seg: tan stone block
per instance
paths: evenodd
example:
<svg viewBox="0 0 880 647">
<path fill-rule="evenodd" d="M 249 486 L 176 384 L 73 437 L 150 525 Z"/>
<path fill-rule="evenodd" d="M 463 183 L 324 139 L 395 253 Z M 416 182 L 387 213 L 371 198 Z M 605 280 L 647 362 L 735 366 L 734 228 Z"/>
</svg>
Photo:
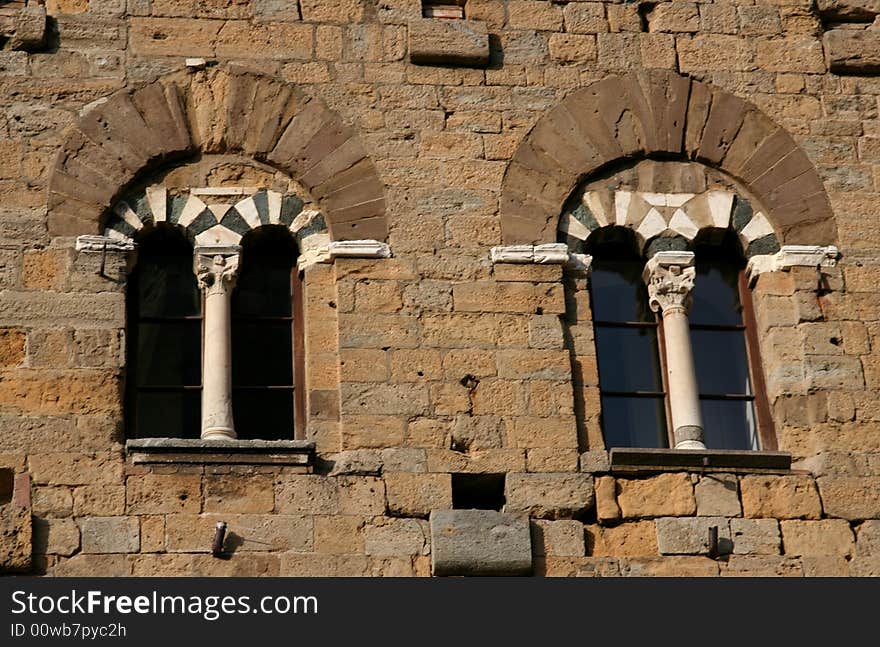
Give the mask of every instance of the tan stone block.
<svg viewBox="0 0 880 647">
<path fill-rule="evenodd" d="M 384 514 L 386 510 L 386 498 L 385 485 L 382 479 L 372 477 L 350 476 L 345 476 L 337 478 L 339 497 L 339 513 L 345 515 L 352 515 L 371 516 Z"/>
<path fill-rule="evenodd" d="M 0 368 L 10 368 L 19 366 L 24 362 L 26 354 L 26 344 L 27 336 L 24 331 L 16 328 L 0 328 Z"/>
<path fill-rule="evenodd" d="M 783 476 L 763 475 L 743 476 L 740 481 L 741 498 L 744 516 L 749 518 L 810 519 L 817 519 L 821 516 L 822 508 L 815 482 L 811 477 L 798 475 Z"/>
<path fill-rule="evenodd" d="M 469 375 L 479 378 L 495 376 L 497 372 L 495 364 L 495 352 L 475 349 L 471 350 L 457 350 L 453 349 L 446 352 L 442 360 L 442 366 L 445 380 L 459 380 Z"/>
<path fill-rule="evenodd" d="M 186 513 L 198 513 L 201 509 L 201 477 L 197 475 L 173 474 L 148 474 L 140 476 L 129 476 L 126 481 L 126 492 L 127 510 L 129 514 Z"/>
<path fill-rule="evenodd" d="M 350 516 L 316 516 L 314 520 L 314 550 L 320 554 L 355 554 L 364 552 L 364 531 L 365 521 L 362 517 Z"/>
<path fill-rule="evenodd" d="M 140 517 L 141 551 L 145 553 L 154 552 L 165 552 L 165 517 L 162 515 L 145 515 Z"/>
<path fill-rule="evenodd" d="M 80 528 L 72 519 L 52 519 L 35 519 L 33 527 L 33 545 L 35 554 L 70 556 L 80 549 Z"/>
<path fill-rule="evenodd" d="M 205 514 L 201 515 L 187 514 L 168 514 L 165 519 L 166 533 L 166 547 L 169 552 L 206 553 L 211 551 L 216 525 L 220 520 L 228 523 L 225 546 L 226 551 L 233 541 L 238 545 L 236 552 L 296 551 L 311 552 L 313 548 L 314 528 L 313 518 L 296 515 L 230 514 Z"/>
<path fill-rule="evenodd" d="M 598 53 L 595 36 L 591 35 L 569 34 L 552 34 L 549 39 L 549 50 L 551 60 L 562 64 L 571 63 L 585 64 L 597 61 Z"/>
<path fill-rule="evenodd" d="M 427 517 L 433 509 L 452 509 L 452 493 L 451 474 L 421 474 L 402 472 L 384 472 L 388 510 L 390 514 L 411 517 Z"/>
<path fill-rule="evenodd" d="M 522 448 L 561 448 L 577 450 L 578 444 L 576 422 L 574 416 L 559 416 L 546 418 L 524 417 L 511 418 L 512 424 L 507 425 L 511 446 Z"/>
<path fill-rule="evenodd" d="M 550 519 L 579 517 L 595 506 L 595 499 L 592 475 L 579 473 L 508 473 L 505 482 L 505 512 L 523 512 L 534 518 Z"/>
<path fill-rule="evenodd" d="M 536 0 L 511 0 L 507 3 L 508 9 L 508 25 L 514 29 L 523 29 L 549 31 L 561 31 L 563 19 L 562 8 L 557 5 Z"/>
<path fill-rule="evenodd" d="M 526 467 L 525 450 L 519 449 L 488 449 L 469 452 L 467 454 L 456 451 L 444 449 L 427 449 L 427 468 L 428 472 L 472 473 L 487 474 L 485 473 L 524 472 Z"/>
<path fill-rule="evenodd" d="M 37 454 L 31 454 L 28 458 L 28 469 L 34 484 L 58 485 L 117 484 L 123 481 L 123 462 L 120 456 L 107 454 L 90 454 L 55 452 L 46 452 Z"/>
<path fill-rule="evenodd" d="M 89 554 L 79 554 L 58 562 L 54 569 L 54 575 L 60 577 L 126 577 L 132 575 L 132 566 L 129 556 L 120 554 L 93 555 Z"/>
<path fill-rule="evenodd" d="M 403 306 L 400 283 L 396 281 L 363 280 L 355 283 L 355 311 L 360 313 L 383 312 L 399 312 Z"/>
<path fill-rule="evenodd" d="M 458 382 L 438 384 L 431 385 L 431 400 L 435 415 L 442 416 L 453 416 L 458 414 L 470 412 L 472 408 L 470 392 L 465 386 Z"/>
<path fill-rule="evenodd" d="M 755 55 L 753 43 L 737 36 L 707 34 L 701 34 L 689 39 L 679 39 L 678 48 L 680 67 L 681 73 L 688 73 L 696 71 L 748 71 L 755 67 L 754 59 Z"/>
<path fill-rule="evenodd" d="M 652 558 L 626 558 L 619 560 L 620 576 L 629 577 L 716 577 L 719 572 L 719 566 L 717 562 L 706 557 L 692 556 L 665 556 Z"/>
<path fill-rule="evenodd" d="M 418 346 L 418 322 L 413 316 L 394 314 L 380 314 L 370 315 L 340 313 L 339 318 L 339 343 L 342 348 L 360 347 L 365 348 L 384 348 L 388 347 L 409 348 Z"/>
<path fill-rule="evenodd" d="M 311 57 L 314 37 L 312 26 L 293 23 L 275 23 L 255 24 L 245 20 L 225 22 L 217 35 L 215 43 L 216 55 L 220 57 L 231 57 L 273 59 L 307 59 Z"/>
<path fill-rule="evenodd" d="M 821 42 L 815 38 L 807 36 L 798 36 L 778 39 L 762 40 L 757 41 L 756 62 L 759 68 L 774 72 L 824 73 L 826 69 Z"/>
<path fill-rule="evenodd" d="M 596 496 L 597 518 L 600 523 L 607 522 L 615 522 L 621 519 L 621 510 L 617 502 L 616 493 L 616 482 L 613 476 L 601 476 L 596 478 Z"/>
<path fill-rule="evenodd" d="M 387 557 L 429 554 L 429 533 L 426 520 L 381 518 L 365 528 L 365 554 L 380 557 Z"/>
<path fill-rule="evenodd" d="M 694 2 L 659 2 L 647 16 L 649 30 L 653 32 L 676 32 L 693 33 L 700 30 L 700 19 L 697 6 Z"/>
<path fill-rule="evenodd" d="M 20 370 L 0 372 L 0 405 L 26 412 L 31 412 L 44 415 L 63 414 L 89 415 L 94 414 L 118 414 L 121 409 L 121 379 L 115 371 L 94 371 L 58 372 Z"/>
<path fill-rule="evenodd" d="M 525 395 L 522 383 L 518 381 L 488 378 L 479 382 L 472 394 L 473 410 L 474 415 L 523 415 L 526 411 Z"/>
<path fill-rule="evenodd" d="M 335 478 L 317 475 L 292 475 L 279 478 L 276 484 L 275 500 L 277 512 L 288 514 L 335 514 L 338 510 L 338 495 L 337 482 Z"/>
<path fill-rule="evenodd" d="M 361 0 L 301 0 L 300 5 L 303 20 L 310 22 L 325 22 L 349 24 L 362 21 L 365 3 Z"/>
<path fill-rule="evenodd" d="M 205 476 L 203 483 L 204 503 L 203 512 L 258 513 L 268 513 L 274 510 L 274 485 L 272 477 L 264 475 L 254 475 L 250 476 L 238 475 L 232 477 L 226 474 L 213 476 Z"/>
<path fill-rule="evenodd" d="M 125 514 L 126 490 L 124 485 L 106 484 L 99 485 L 87 485 L 74 488 L 73 493 L 73 513 L 76 517 L 85 516 L 121 515 Z"/>
<path fill-rule="evenodd" d="M 784 520 L 780 522 L 784 549 L 784 554 L 791 556 L 822 556 L 833 555 L 843 557 L 852 555 L 855 548 L 853 533 L 847 521 L 840 519 L 828 519 L 816 521 Z"/>
<path fill-rule="evenodd" d="M 36 487 L 32 489 L 32 512 L 35 516 L 44 517 L 67 517 L 72 513 L 73 507 L 73 498 L 70 489 L 65 487 Z"/>
<path fill-rule="evenodd" d="M 658 551 L 654 523 L 650 521 L 638 521 L 610 527 L 591 525 L 586 526 L 587 554 L 593 556 L 612 556 L 616 557 L 631 556 L 658 556 Z"/>
<path fill-rule="evenodd" d="M 774 519 L 745 519 L 735 518 L 730 520 L 730 530 L 734 554 L 767 554 L 778 555 L 780 551 L 780 537 L 779 522 Z"/>
<path fill-rule="evenodd" d="M 21 146 L 21 142 L 16 140 L 8 140 L 4 139 L 0 141 L 0 179 L 8 179 L 18 178 L 20 174 Z"/>
<path fill-rule="evenodd" d="M 652 33 L 648 34 L 641 34 L 639 38 L 639 47 L 643 66 L 650 69 L 665 69 L 676 70 L 677 64 L 676 38 L 671 34 L 659 33 Z"/>
<path fill-rule="evenodd" d="M 564 415 L 574 415 L 574 403 L 570 385 L 565 381 L 542 380 L 528 380 L 527 385 L 528 411 L 530 415 L 541 417 L 548 417 Z"/>
<path fill-rule="evenodd" d="M 451 423 L 444 421 L 436 420 L 428 418 L 419 418 L 408 423 L 405 435 L 405 444 L 410 447 L 427 448 L 448 448 L 451 431 Z"/>
<path fill-rule="evenodd" d="M 696 513 L 696 504 L 690 475 L 685 473 L 671 473 L 642 479 L 617 478 L 617 501 L 624 519 L 644 517 L 675 516 L 688 516 Z"/>
<path fill-rule="evenodd" d="M 499 347 L 517 347 L 524 348 L 528 346 L 528 317 L 522 315 L 486 314 L 450 314 L 448 315 L 425 316 L 421 318 L 423 344 L 430 347 L 481 349 Z"/>
<path fill-rule="evenodd" d="M 137 518 L 120 516 L 108 517 L 96 517 L 82 517 L 78 521 L 81 530 L 82 552 L 87 553 L 137 553 L 140 548 L 140 526 Z"/>
<path fill-rule="evenodd" d="M 23 257 L 22 274 L 22 283 L 26 288 L 46 290 L 59 290 L 63 288 L 69 266 L 70 255 L 67 249 L 51 249 L 26 252 Z"/>
<path fill-rule="evenodd" d="M 727 562 L 726 568 L 722 568 L 721 576 L 748 577 L 777 577 L 781 576 L 792 577 L 803 577 L 803 566 L 799 559 L 790 557 L 766 555 L 732 555 Z"/>
<path fill-rule="evenodd" d="M 130 19 L 129 40 L 132 54 L 168 56 L 173 54 L 179 56 L 198 56 L 209 57 L 215 55 L 218 34 L 224 23 L 215 21 L 198 21 L 179 18 L 136 18 Z"/>
<path fill-rule="evenodd" d="M 585 533 L 584 526 L 580 521 L 570 520 L 549 521 L 543 520 L 537 520 L 530 523 L 533 555 L 540 556 L 584 557 L 585 553 Z"/>
<path fill-rule="evenodd" d="M 608 23 L 605 17 L 605 8 L 601 2 L 575 2 L 567 4 L 563 7 L 563 12 L 566 32 L 577 34 L 593 34 L 608 31 Z"/>
<path fill-rule="evenodd" d="M 342 432 L 343 446 L 347 449 L 391 447 L 400 445 L 403 441 L 406 421 L 404 417 L 400 417 L 388 415 L 346 415 L 342 421 Z"/>
<path fill-rule="evenodd" d="M 390 351 L 391 382 L 414 382 L 438 380 L 442 378 L 441 355 L 439 351 L 430 349 L 408 349 Z"/>
<path fill-rule="evenodd" d="M 526 468 L 528 472 L 573 472 L 578 470 L 578 453 L 577 449 L 568 449 L 552 447 L 553 448 L 534 448 L 526 450 Z"/>
<path fill-rule="evenodd" d="M 530 380 L 534 379 L 567 380 L 571 378 L 571 364 L 569 352 L 564 350 L 555 351 L 549 350 L 527 349 L 529 350 L 502 350 L 497 353 L 498 376 L 501 378 Z"/>
<path fill-rule="evenodd" d="M 462 132 L 442 132 L 438 133 L 426 133 L 421 137 L 420 148 L 420 156 L 425 158 L 442 159 L 478 158 L 483 156 L 482 140 L 478 134 Z"/>
<path fill-rule="evenodd" d="M 563 314 L 565 310 L 564 298 L 561 285 L 538 285 L 526 283 L 484 281 L 457 285 L 453 287 L 454 310 L 461 312 L 498 312 L 540 314 L 545 313 Z"/>
<path fill-rule="evenodd" d="M 386 351 L 375 349 L 365 349 L 349 348 L 340 350 L 340 380 L 351 382 L 380 382 L 388 379 L 387 355 Z"/>
<path fill-rule="evenodd" d="M 637 6 L 629 4 L 619 5 L 614 5 L 606 4 L 607 17 L 609 25 L 609 31 L 614 32 L 642 32 L 642 20 Z"/>
<path fill-rule="evenodd" d="M 819 556 L 805 556 L 801 558 L 803 568 L 805 577 L 846 577 L 850 575 L 850 563 L 848 558 L 832 555 L 823 555 Z"/>
<path fill-rule="evenodd" d="M 880 518 L 880 477 L 870 477 L 829 476 L 817 479 L 824 509 L 826 515 L 851 520 L 874 519 Z"/>
</svg>

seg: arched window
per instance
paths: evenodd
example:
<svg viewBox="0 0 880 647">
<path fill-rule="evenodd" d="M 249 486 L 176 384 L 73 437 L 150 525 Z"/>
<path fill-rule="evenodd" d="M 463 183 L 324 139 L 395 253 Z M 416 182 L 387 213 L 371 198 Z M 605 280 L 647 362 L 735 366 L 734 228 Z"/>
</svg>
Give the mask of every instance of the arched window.
<svg viewBox="0 0 880 647">
<path fill-rule="evenodd" d="M 297 337 L 294 333 L 302 324 L 296 320 L 301 310 L 299 303 L 299 279 L 295 268 L 296 248 L 290 232 L 282 226 L 265 226 L 249 232 L 243 239 L 241 267 L 232 296 L 232 369 L 233 405 L 236 433 L 240 439 L 286 439 L 294 437 L 295 421 L 296 399 L 300 394 L 296 389 L 295 357 L 301 357 L 301 351 L 295 347 Z"/>
<path fill-rule="evenodd" d="M 198 438 L 200 429 L 202 309 L 202 301 L 193 270 L 193 248 L 180 231 L 170 227 L 157 227 L 139 238 L 137 262 L 129 283 L 127 302 L 128 325 L 127 434 L 130 438 L 165 437 Z"/>
<path fill-rule="evenodd" d="M 666 417 L 664 377 L 660 359 L 657 316 L 648 308 L 646 287 L 642 279 L 643 262 L 635 251 L 635 244 L 629 231 L 619 228 L 610 228 L 597 233 L 590 245 L 593 259 L 590 281 L 590 290 L 600 386 L 603 433 L 607 447 L 664 447 L 668 445 Z"/>
</svg>

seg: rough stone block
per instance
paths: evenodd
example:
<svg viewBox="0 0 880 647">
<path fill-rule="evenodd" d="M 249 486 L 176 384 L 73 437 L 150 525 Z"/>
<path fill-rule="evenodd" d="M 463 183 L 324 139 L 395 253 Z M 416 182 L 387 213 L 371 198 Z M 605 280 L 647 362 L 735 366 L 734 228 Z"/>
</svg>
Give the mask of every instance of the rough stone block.
<svg viewBox="0 0 880 647">
<path fill-rule="evenodd" d="M 22 572 L 31 568 L 33 547 L 32 543 L 33 533 L 31 508 L 9 504 L 0 506 L 0 572 Z"/>
<path fill-rule="evenodd" d="M 137 517 L 86 517 L 79 520 L 82 538 L 82 552 L 87 553 L 131 553 L 138 552 L 140 545 L 140 527 Z"/>
<path fill-rule="evenodd" d="M 624 519 L 647 517 L 680 516 L 694 515 L 696 507 L 690 475 L 685 473 L 670 473 L 644 479 L 617 479 L 617 500 Z"/>
<path fill-rule="evenodd" d="M 533 549 L 535 556 L 568 556 L 583 557 L 585 553 L 585 537 L 584 526 L 580 521 L 568 520 L 551 521 L 540 520 L 531 522 L 531 537 Z"/>
<path fill-rule="evenodd" d="M 845 557 L 853 554 L 855 546 L 853 533 L 847 521 L 840 519 L 828 519 L 815 521 L 785 520 L 780 522 L 782 534 L 784 553 L 791 556 L 822 556 L 833 555 Z"/>
<path fill-rule="evenodd" d="M 695 487 L 695 494 L 698 516 L 722 516 L 733 517 L 740 516 L 742 512 L 738 492 L 738 482 L 736 476 L 719 474 L 717 475 L 709 475 L 702 477 Z"/>
<path fill-rule="evenodd" d="M 449 511 L 436 511 L 431 514 L 430 523 L 432 550 L 431 555 L 433 575 L 528 575 L 532 569 L 532 551 L 529 521 L 519 516 L 486 510 L 453 510 Z"/>
<path fill-rule="evenodd" d="M 818 483 L 826 515 L 851 520 L 876 519 L 880 518 L 880 477 L 820 477 Z"/>
<path fill-rule="evenodd" d="M 826 60 L 831 71 L 840 74 L 870 74 L 880 72 L 880 32 L 873 30 L 830 29 L 823 34 L 823 41 Z"/>
<path fill-rule="evenodd" d="M 780 551 L 780 539 L 779 522 L 774 519 L 735 519 L 730 520 L 731 537 L 733 544 L 733 553 L 738 555 L 765 554 L 778 555 Z"/>
<path fill-rule="evenodd" d="M 232 479 L 228 474 L 218 476 L 206 476 L 203 483 L 204 499 L 203 512 L 260 513 L 268 513 L 274 510 L 274 485 L 272 477 L 261 475 L 248 476 L 238 475 Z"/>
<path fill-rule="evenodd" d="M 584 514 L 595 505 L 593 477 L 587 474 L 542 473 L 538 474 L 510 473 L 506 479 L 505 487 L 506 503 L 504 511 L 514 513 L 527 513 L 530 517 L 547 519 L 576 517 Z"/>
<path fill-rule="evenodd" d="M 857 544 L 856 553 L 859 555 L 872 556 L 876 556 L 880 557 L 880 520 L 870 520 L 864 522 L 857 527 Z"/>
<path fill-rule="evenodd" d="M 401 472 L 384 472 L 389 513 L 396 515 L 426 517 L 435 509 L 447 509 L 452 507 L 452 487 L 450 474 L 424 474 Z"/>
<path fill-rule="evenodd" d="M 597 519 L 601 522 L 611 522 L 619 520 L 621 516 L 621 511 L 616 499 L 616 482 L 614 478 L 609 476 L 599 476 L 596 481 L 596 499 Z"/>
<path fill-rule="evenodd" d="M 587 554 L 595 556 L 654 556 L 658 555 L 657 537 L 654 523 L 650 521 L 637 521 L 610 527 L 605 527 L 594 525 L 586 527 L 587 547 Z"/>
<path fill-rule="evenodd" d="M 489 62 L 489 41 L 487 27 L 483 22 L 462 20 L 423 19 L 411 21 L 409 25 L 409 49 L 411 62 L 418 64 L 453 65 L 484 67 Z"/>
<path fill-rule="evenodd" d="M 126 481 L 127 490 L 126 495 L 127 507 L 129 514 L 148 514 L 181 512 L 198 513 L 201 508 L 201 478 L 197 475 L 175 474 L 148 474 L 141 476 L 130 476 Z"/>
<path fill-rule="evenodd" d="M 718 541 L 717 548 L 718 554 L 728 554 L 732 552 L 732 545 L 728 520 L 722 517 L 702 517 L 688 518 L 669 517 L 656 519 L 657 544 L 661 554 L 707 555 L 710 551 L 709 534 L 711 526 L 718 529 Z"/>
<path fill-rule="evenodd" d="M 414 519 L 386 519 L 379 519 L 375 524 L 366 526 L 365 531 L 365 554 L 379 557 L 386 557 L 427 555 L 430 550 L 427 522 Z"/>
<path fill-rule="evenodd" d="M 33 528 L 34 553 L 37 554 L 70 556 L 80 549 L 80 529 L 72 519 L 43 519 L 35 518 Z"/>
<path fill-rule="evenodd" d="M 740 482 L 743 510 L 744 516 L 749 518 L 806 519 L 817 519 L 821 516 L 822 508 L 815 482 L 811 477 L 798 475 L 775 476 L 771 475 L 744 476 Z"/>
</svg>

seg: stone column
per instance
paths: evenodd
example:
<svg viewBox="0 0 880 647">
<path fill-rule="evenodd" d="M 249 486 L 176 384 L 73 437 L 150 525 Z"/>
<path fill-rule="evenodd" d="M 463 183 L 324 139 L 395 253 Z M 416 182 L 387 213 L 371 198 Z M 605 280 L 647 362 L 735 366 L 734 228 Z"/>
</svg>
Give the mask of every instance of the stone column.
<svg viewBox="0 0 880 647">
<path fill-rule="evenodd" d="M 666 353 L 668 393 L 674 432 L 675 449 L 705 449 L 700 403 L 689 330 L 688 312 L 691 304 L 696 271 L 694 267 L 694 253 L 670 251 L 657 253 L 647 262 L 643 275 L 648 288 L 649 304 L 654 312 L 661 311 L 663 319 L 663 331 Z"/>
<path fill-rule="evenodd" d="M 235 245 L 221 246 L 196 246 L 195 251 L 195 269 L 199 286 L 205 294 L 203 360 L 202 365 L 202 409 L 201 438 L 207 440 L 232 440 L 236 438 L 233 419 L 231 383 L 231 296 L 238 270 L 240 246 Z"/>
</svg>

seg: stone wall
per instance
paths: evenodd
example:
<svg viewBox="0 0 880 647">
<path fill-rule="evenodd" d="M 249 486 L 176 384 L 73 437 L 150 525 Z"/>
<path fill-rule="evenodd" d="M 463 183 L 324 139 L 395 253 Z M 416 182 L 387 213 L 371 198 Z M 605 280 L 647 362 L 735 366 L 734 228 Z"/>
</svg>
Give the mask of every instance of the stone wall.
<svg viewBox="0 0 880 647">
<path fill-rule="evenodd" d="M 860 2 L 551 2 L 547 0 L 467 0 L 465 17 L 480 24 L 461 39 L 447 34 L 435 47 L 416 0 L 278 0 L 59 0 L 48 3 L 46 42 L 19 47 L 8 31 L 0 63 L 0 466 L 31 478 L 33 564 L 26 567 L 17 544 L 1 567 L 55 575 L 431 575 L 431 511 L 454 508 L 454 474 L 504 474 L 505 512 L 529 524 L 535 575 L 880 575 L 880 227 L 880 129 L 875 10 Z M 489 248 L 509 242 L 555 242 L 557 222 L 536 210 L 512 211 L 513 202 L 556 210 L 588 171 L 557 164 L 562 189 L 510 171 L 545 145 L 559 105 L 612 76 L 645 89 L 646 78 L 682 79 L 749 106 L 738 118 L 780 127 L 810 177 L 799 243 L 837 244 L 843 256 L 834 268 L 797 268 L 760 274 L 753 291 L 765 377 L 778 443 L 794 460 L 791 472 L 686 471 L 626 473 L 612 468 L 601 435 L 598 382 L 587 279 L 559 265 L 491 263 Z M 311 190 L 337 239 L 364 237 L 390 243 L 390 259 L 339 258 L 304 270 L 306 437 L 317 445 L 312 466 L 134 464 L 124 449 L 125 287 L 132 256 L 75 251 L 76 235 L 101 233 L 113 202 L 134 184 L 211 154 L 245 155 Z M 249 147 L 247 135 L 269 119 L 258 102 L 236 101 L 233 78 L 287 94 L 286 119 L 312 100 L 313 130 L 359 154 L 335 157 L 304 142 L 283 161 L 271 158 L 283 123 L 262 144 Z M 147 98 L 180 89 L 179 143 L 149 132 L 137 165 L 117 143 L 127 129 L 119 114 L 154 126 Z M 742 176 L 677 141 L 682 159 L 725 171 L 751 196 Z M 456 65 L 413 64 L 410 53 L 434 48 Z M 223 559 L 210 555 L 216 521 L 230 524 Z M 0 499 L 3 549 L 19 516 Z M 541 236 L 514 236 L 519 217 L 539 219 Z M 373 194 L 345 193 L 345 203 L 327 199 L 363 180 Z M 103 139 L 82 125 L 105 117 L 111 134 Z M 364 223 L 361 237 L 333 230 L 336 223 Z M 757 128 L 749 135 L 755 149 L 776 131 Z M 310 185 L 302 176 L 321 163 L 327 176 Z M 332 183 L 357 163 L 367 176 Z M 718 135 L 726 148 L 745 129 Z M 637 138 L 630 156 L 652 155 Z M 656 118 L 662 132 L 687 126 Z M 708 543 L 709 527 L 718 528 L 717 553 Z M 774 185 L 752 193 L 776 200 Z M 485 29 L 490 61 L 480 57 Z M 344 212 L 367 201 L 373 211 Z M 142 117 L 113 109 L 131 104 Z M 644 113 L 656 116 L 657 96 Z M 857 43 L 859 60 L 845 53 Z"/>
</svg>

